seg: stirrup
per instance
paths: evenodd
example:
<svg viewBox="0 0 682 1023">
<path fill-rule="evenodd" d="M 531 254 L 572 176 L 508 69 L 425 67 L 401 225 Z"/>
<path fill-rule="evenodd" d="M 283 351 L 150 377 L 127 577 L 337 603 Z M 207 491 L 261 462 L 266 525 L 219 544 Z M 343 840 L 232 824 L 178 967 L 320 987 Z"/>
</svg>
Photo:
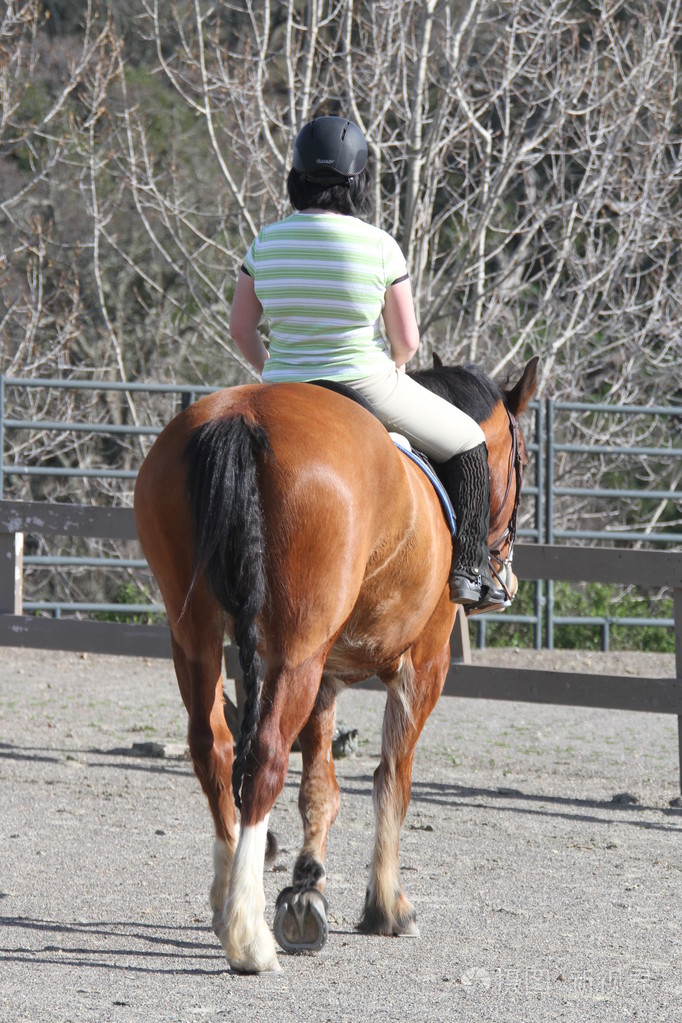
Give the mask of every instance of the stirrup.
<svg viewBox="0 0 682 1023">
<path fill-rule="evenodd" d="M 502 599 L 496 599 L 488 593 L 478 603 L 469 605 L 464 608 L 467 617 L 503 610 L 511 606 L 512 600 L 504 594 Z"/>
<path fill-rule="evenodd" d="M 495 569 L 488 565 L 487 580 L 481 585 L 482 595 L 478 602 L 465 607 L 465 614 L 468 616 L 501 610 L 503 610 L 511 605 L 513 599 L 509 590 Z"/>
</svg>

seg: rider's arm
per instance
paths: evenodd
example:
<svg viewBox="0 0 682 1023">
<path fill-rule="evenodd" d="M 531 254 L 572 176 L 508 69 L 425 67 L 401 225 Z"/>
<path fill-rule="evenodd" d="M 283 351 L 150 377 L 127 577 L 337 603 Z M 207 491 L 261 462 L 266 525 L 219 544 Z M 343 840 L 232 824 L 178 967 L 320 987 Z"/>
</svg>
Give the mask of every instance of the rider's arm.
<svg viewBox="0 0 682 1023">
<path fill-rule="evenodd" d="M 387 287 L 383 312 L 383 318 L 393 360 L 398 368 L 403 367 L 417 351 L 420 339 L 409 278 L 405 278 Z"/>
<path fill-rule="evenodd" d="M 241 352 L 258 372 L 262 372 L 265 362 L 269 358 L 269 354 L 257 330 L 263 311 L 262 306 L 255 293 L 253 278 L 243 270 L 239 274 L 232 304 L 229 327 L 231 335 Z"/>
</svg>

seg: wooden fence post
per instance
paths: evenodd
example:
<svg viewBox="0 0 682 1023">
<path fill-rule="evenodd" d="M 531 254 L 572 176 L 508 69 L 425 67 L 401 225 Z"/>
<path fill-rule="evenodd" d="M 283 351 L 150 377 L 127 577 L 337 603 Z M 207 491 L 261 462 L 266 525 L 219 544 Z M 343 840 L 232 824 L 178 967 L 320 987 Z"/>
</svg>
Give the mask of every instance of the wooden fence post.
<svg viewBox="0 0 682 1023">
<path fill-rule="evenodd" d="M 0 532 L 0 614 L 22 615 L 23 611 L 23 562 L 24 534 L 20 532 Z"/>
<path fill-rule="evenodd" d="M 463 609 L 459 606 L 451 635 L 450 645 L 451 655 L 451 663 L 460 664 L 471 664 L 471 656 L 468 620 Z"/>
</svg>

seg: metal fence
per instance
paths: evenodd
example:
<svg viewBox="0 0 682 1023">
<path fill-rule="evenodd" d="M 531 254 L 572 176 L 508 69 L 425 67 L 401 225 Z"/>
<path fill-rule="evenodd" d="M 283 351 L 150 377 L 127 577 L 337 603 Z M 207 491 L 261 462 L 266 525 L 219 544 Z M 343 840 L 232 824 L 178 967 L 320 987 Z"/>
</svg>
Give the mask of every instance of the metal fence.
<svg viewBox="0 0 682 1023">
<path fill-rule="evenodd" d="M 682 489 L 632 486 L 592 487 L 570 483 L 573 461 L 591 459 L 626 465 L 622 472 L 628 478 L 627 462 L 640 466 L 645 461 L 669 465 L 682 464 L 682 407 L 649 407 L 543 400 L 532 403 L 524 428 L 529 458 L 519 536 L 537 543 L 583 545 L 594 542 L 641 547 L 673 547 L 682 545 L 682 532 L 657 525 L 634 529 L 617 522 L 627 523 L 628 502 L 656 502 L 658 506 L 682 509 Z M 18 496 L 18 490 L 37 484 L 36 478 L 79 481 L 118 481 L 117 499 L 128 504 L 146 441 L 150 442 L 179 410 L 215 388 L 191 385 L 126 383 L 106 381 L 0 377 L 0 499 Z M 588 625 L 600 631 L 602 648 L 609 648 L 612 627 L 630 625 L 673 629 L 672 617 L 569 616 L 557 614 L 552 580 L 532 582 L 532 609 L 526 614 L 516 613 L 513 607 L 501 615 L 487 615 L 471 622 L 477 646 L 485 646 L 487 632 L 501 622 L 531 630 L 534 647 L 554 647 L 556 628 L 573 624 Z M 140 578 L 147 565 L 136 556 L 95 556 L 63 553 L 26 555 L 23 563 L 38 570 L 130 571 Z M 163 610 L 153 601 L 119 602 L 31 599 L 29 584 L 24 610 L 50 614 L 56 617 L 78 613 L 102 615 L 149 614 Z M 632 416 L 644 417 L 656 427 L 647 431 L 659 442 L 632 447 L 618 442 L 618 430 L 613 440 L 597 444 L 580 440 L 581 423 L 598 416 L 617 424 Z M 128 443 L 126 465 L 112 464 L 112 459 L 96 464 L 65 456 L 58 465 L 50 456 L 50 437 L 56 446 L 66 435 L 93 441 L 108 439 Z M 76 417 L 80 397 L 87 393 L 119 396 L 130 421 L 116 422 Z M 616 526 L 587 529 L 579 519 L 573 526 L 565 511 L 585 501 L 610 505 Z M 21 438 L 43 436 L 43 454 L 21 459 L 30 445 L 20 443 Z M 671 472 L 671 478 L 679 480 L 680 473 Z"/>
<path fill-rule="evenodd" d="M 533 404 L 534 416 L 531 431 L 526 430 L 530 476 L 533 482 L 524 484 L 523 501 L 534 500 L 532 516 L 520 529 L 520 536 L 545 544 L 585 545 L 591 542 L 646 548 L 657 547 L 677 548 L 682 544 L 682 533 L 675 529 L 587 528 L 563 527 L 557 524 L 563 517 L 558 512 L 558 503 L 588 499 L 593 502 L 615 505 L 625 517 L 629 502 L 667 503 L 682 517 L 682 491 L 679 487 L 667 489 L 615 486 L 610 488 L 565 484 L 557 469 L 558 460 L 564 456 L 604 459 L 612 463 L 618 460 L 633 465 L 647 459 L 682 466 L 682 407 L 619 405 L 590 402 L 565 402 L 545 399 Z M 590 626 L 599 630 L 602 650 L 609 650 L 613 628 L 632 626 L 673 629 L 672 617 L 632 617 L 613 615 L 586 616 L 562 615 L 555 612 L 555 582 L 538 580 L 535 584 L 532 612 L 523 616 L 510 610 L 501 615 L 487 615 L 475 622 L 477 646 L 485 647 L 487 627 L 503 621 L 532 627 L 535 648 L 553 648 L 556 628 L 573 625 Z M 658 434 L 665 434 L 665 443 L 645 446 L 619 443 L 617 429 L 610 443 L 588 443 L 565 439 L 570 431 L 567 420 L 602 416 L 614 422 L 623 418 L 640 417 L 659 424 Z M 564 475 L 571 476 L 571 457 Z M 680 471 L 671 475 L 679 481 Z"/>
</svg>

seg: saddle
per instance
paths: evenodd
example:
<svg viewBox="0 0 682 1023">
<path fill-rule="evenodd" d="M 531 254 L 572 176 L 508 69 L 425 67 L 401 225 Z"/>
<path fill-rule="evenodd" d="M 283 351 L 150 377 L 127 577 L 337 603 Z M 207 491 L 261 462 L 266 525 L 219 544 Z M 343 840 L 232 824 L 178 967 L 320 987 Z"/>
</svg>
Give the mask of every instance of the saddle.
<svg viewBox="0 0 682 1023">
<path fill-rule="evenodd" d="M 408 439 L 399 433 L 388 431 L 391 438 L 396 447 L 408 458 L 414 462 L 425 474 L 434 488 L 440 501 L 448 528 L 453 539 L 456 533 L 456 516 L 450 499 L 434 468 L 425 454 L 414 449 Z M 309 381 L 314 385 L 324 387 L 346 397 L 360 405 L 378 419 L 376 412 L 371 403 L 361 394 L 348 385 L 338 381 L 324 379 Z"/>
</svg>

